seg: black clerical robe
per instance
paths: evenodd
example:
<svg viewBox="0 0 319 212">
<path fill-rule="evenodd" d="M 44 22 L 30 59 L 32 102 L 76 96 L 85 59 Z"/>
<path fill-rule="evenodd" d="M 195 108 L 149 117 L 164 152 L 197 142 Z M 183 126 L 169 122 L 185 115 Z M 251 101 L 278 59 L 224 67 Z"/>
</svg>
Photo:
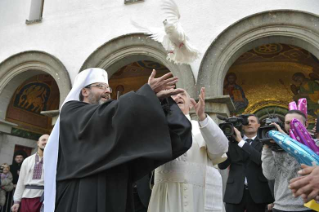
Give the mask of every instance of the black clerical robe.
<svg viewBox="0 0 319 212">
<path fill-rule="evenodd" d="M 131 92 L 121 96 L 119 100 L 109 101 L 101 105 L 94 105 L 76 101 L 70 101 L 63 106 L 60 117 L 60 135 L 57 177 L 56 212 L 129 212 L 134 211 L 133 206 L 132 183 L 145 175 L 159 166 L 181 155 L 191 147 L 192 140 L 191 135 L 191 124 L 172 99 L 168 98 L 161 104 L 151 88 L 146 84 L 136 92 Z"/>
</svg>

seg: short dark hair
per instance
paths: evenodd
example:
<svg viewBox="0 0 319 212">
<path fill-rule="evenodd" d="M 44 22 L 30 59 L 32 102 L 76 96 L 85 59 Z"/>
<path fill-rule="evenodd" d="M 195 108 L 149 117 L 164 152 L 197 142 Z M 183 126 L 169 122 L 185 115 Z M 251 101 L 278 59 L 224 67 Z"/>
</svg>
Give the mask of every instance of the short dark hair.
<svg viewBox="0 0 319 212">
<path fill-rule="evenodd" d="M 79 100 L 82 101 L 83 101 L 84 97 L 82 93 L 82 89 L 81 88 L 79 95 Z"/>
<path fill-rule="evenodd" d="M 82 91 L 83 87 L 80 91 L 79 96 L 79 100 L 82 101 L 83 101 L 84 97 L 82 93 Z M 90 88 L 91 84 L 84 87 L 85 88 Z"/>
<path fill-rule="evenodd" d="M 254 114 L 248 114 L 248 118 L 252 116 L 256 118 L 257 119 L 257 123 L 260 124 L 260 121 L 258 117 Z"/>
<path fill-rule="evenodd" d="M 307 120 L 306 115 L 302 112 L 298 110 L 289 110 L 286 114 L 286 115 L 289 114 L 297 114 L 303 117 L 306 122 Z"/>
</svg>

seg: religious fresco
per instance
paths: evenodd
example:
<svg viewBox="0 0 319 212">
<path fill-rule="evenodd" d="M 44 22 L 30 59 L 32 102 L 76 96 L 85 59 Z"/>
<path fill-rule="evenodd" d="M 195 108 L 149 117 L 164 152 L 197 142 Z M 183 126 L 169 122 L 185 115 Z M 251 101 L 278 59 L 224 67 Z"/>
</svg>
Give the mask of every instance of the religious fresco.
<svg viewBox="0 0 319 212">
<path fill-rule="evenodd" d="M 47 107 L 47 103 L 50 96 L 50 88 L 47 84 L 39 82 L 34 82 L 26 85 L 16 94 L 13 106 L 16 107 L 32 112 L 34 112 L 40 114 L 41 111 L 45 111 Z"/>
<path fill-rule="evenodd" d="M 59 109 L 59 90 L 57 85 L 54 79 L 49 75 L 44 74 L 40 75 L 37 75 L 28 79 L 19 86 L 12 97 L 6 113 L 6 120 L 10 122 L 18 124 L 18 127 L 13 128 L 11 133 L 16 136 L 29 138 L 32 139 L 37 139 L 41 135 L 45 133 L 49 134 L 52 128 L 51 123 L 51 118 L 40 114 L 41 111 L 54 110 Z"/>
<path fill-rule="evenodd" d="M 236 83 L 237 77 L 235 73 L 230 73 L 226 75 L 225 80 L 223 91 L 225 95 L 226 94 L 230 95 L 231 98 L 236 108 L 236 112 L 238 113 L 242 113 L 247 107 L 249 102 L 248 103 L 248 99 L 245 96 L 245 94 L 241 86 Z"/>
<path fill-rule="evenodd" d="M 167 68 L 158 62 L 144 60 L 140 61 L 134 62 L 119 69 L 116 73 L 112 75 L 109 81 L 110 86 L 113 88 L 112 99 L 116 99 L 120 96 L 130 91 L 135 91 L 139 89 L 143 85 L 147 82 L 150 75 L 153 69 L 156 69 L 157 72 L 156 77 L 162 76 L 170 71 Z"/>
<path fill-rule="evenodd" d="M 294 100 L 296 101 L 300 98 L 307 98 L 308 114 L 313 115 L 313 116 L 318 114 L 319 110 L 318 104 L 319 102 L 319 82 L 318 84 L 319 76 L 315 73 L 310 73 L 308 79 L 303 73 L 299 72 L 298 72 L 293 75 L 292 80 L 296 83 L 291 85 L 291 91 L 293 92 L 294 96 Z"/>
<path fill-rule="evenodd" d="M 282 44 L 267 44 L 253 49 L 240 56 L 237 60 L 230 68 L 224 80 L 224 94 L 229 94 L 233 101 L 236 108 L 235 114 L 248 113 L 254 113 L 268 107 L 288 108 L 288 103 L 299 98 L 307 98 L 308 106 L 309 121 L 313 122 L 315 117 L 319 112 L 319 61 L 312 54 L 305 50 L 294 46 Z"/>
</svg>

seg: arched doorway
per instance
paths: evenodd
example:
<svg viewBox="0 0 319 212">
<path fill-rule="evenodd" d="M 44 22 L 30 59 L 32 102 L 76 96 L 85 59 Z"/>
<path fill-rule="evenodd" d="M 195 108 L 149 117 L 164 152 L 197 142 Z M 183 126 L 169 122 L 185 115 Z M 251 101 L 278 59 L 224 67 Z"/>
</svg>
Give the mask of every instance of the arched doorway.
<svg viewBox="0 0 319 212">
<path fill-rule="evenodd" d="M 223 94 L 223 87 L 224 79 L 229 69 L 236 60 L 244 53 L 256 47 L 268 44 L 277 43 L 295 46 L 306 50 L 312 54 L 317 58 L 319 58 L 319 30 L 317 26 L 319 21 L 319 16 L 301 11 L 283 10 L 276 10 L 274 11 L 268 11 L 252 15 L 237 22 L 230 26 L 219 35 L 213 42 L 206 52 L 200 67 L 197 83 L 197 92 L 204 85 L 207 89 L 207 98 L 215 98 Z"/>
<path fill-rule="evenodd" d="M 34 51 L 27 51 L 12 56 L 0 63 L 0 155 L 0 160 L 11 164 L 13 154 L 15 149 L 22 148 L 32 149 L 36 147 L 36 141 L 39 136 L 45 133 L 49 134 L 52 127 L 51 118 L 41 114 L 41 111 L 57 110 L 61 101 L 65 98 L 71 87 L 69 76 L 63 64 L 55 57 L 44 52 Z"/>
</svg>

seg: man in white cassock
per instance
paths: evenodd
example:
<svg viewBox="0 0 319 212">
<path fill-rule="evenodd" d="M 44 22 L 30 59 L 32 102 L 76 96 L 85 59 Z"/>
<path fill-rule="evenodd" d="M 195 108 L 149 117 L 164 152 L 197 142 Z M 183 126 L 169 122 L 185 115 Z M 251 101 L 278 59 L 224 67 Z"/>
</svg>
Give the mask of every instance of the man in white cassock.
<svg viewBox="0 0 319 212">
<path fill-rule="evenodd" d="M 219 172 L 214 166 L 226 160 L 227 157 L 225 153 L 228 151 L 228 140 L 222 131 L 214 121 L 209 116 L 205 114 L 205 90 L 203 87 L 199 96 L 199 102 L 197 103 L 192 99 L 186 91 L 177 95 L 171 96 L 188 119 L 191 120 L 189 113 L 191 107 L 194 107 L 199 121 L 192 120 L 192 136 L 193 142 L 192 146 L 188 151 L 178 158 L 159 167 L 155 171 L 154 185 L 148 210 L 148 212 L 220 212 L 224 211 L 222 185 L 222 178 Z"/>
</svg>

